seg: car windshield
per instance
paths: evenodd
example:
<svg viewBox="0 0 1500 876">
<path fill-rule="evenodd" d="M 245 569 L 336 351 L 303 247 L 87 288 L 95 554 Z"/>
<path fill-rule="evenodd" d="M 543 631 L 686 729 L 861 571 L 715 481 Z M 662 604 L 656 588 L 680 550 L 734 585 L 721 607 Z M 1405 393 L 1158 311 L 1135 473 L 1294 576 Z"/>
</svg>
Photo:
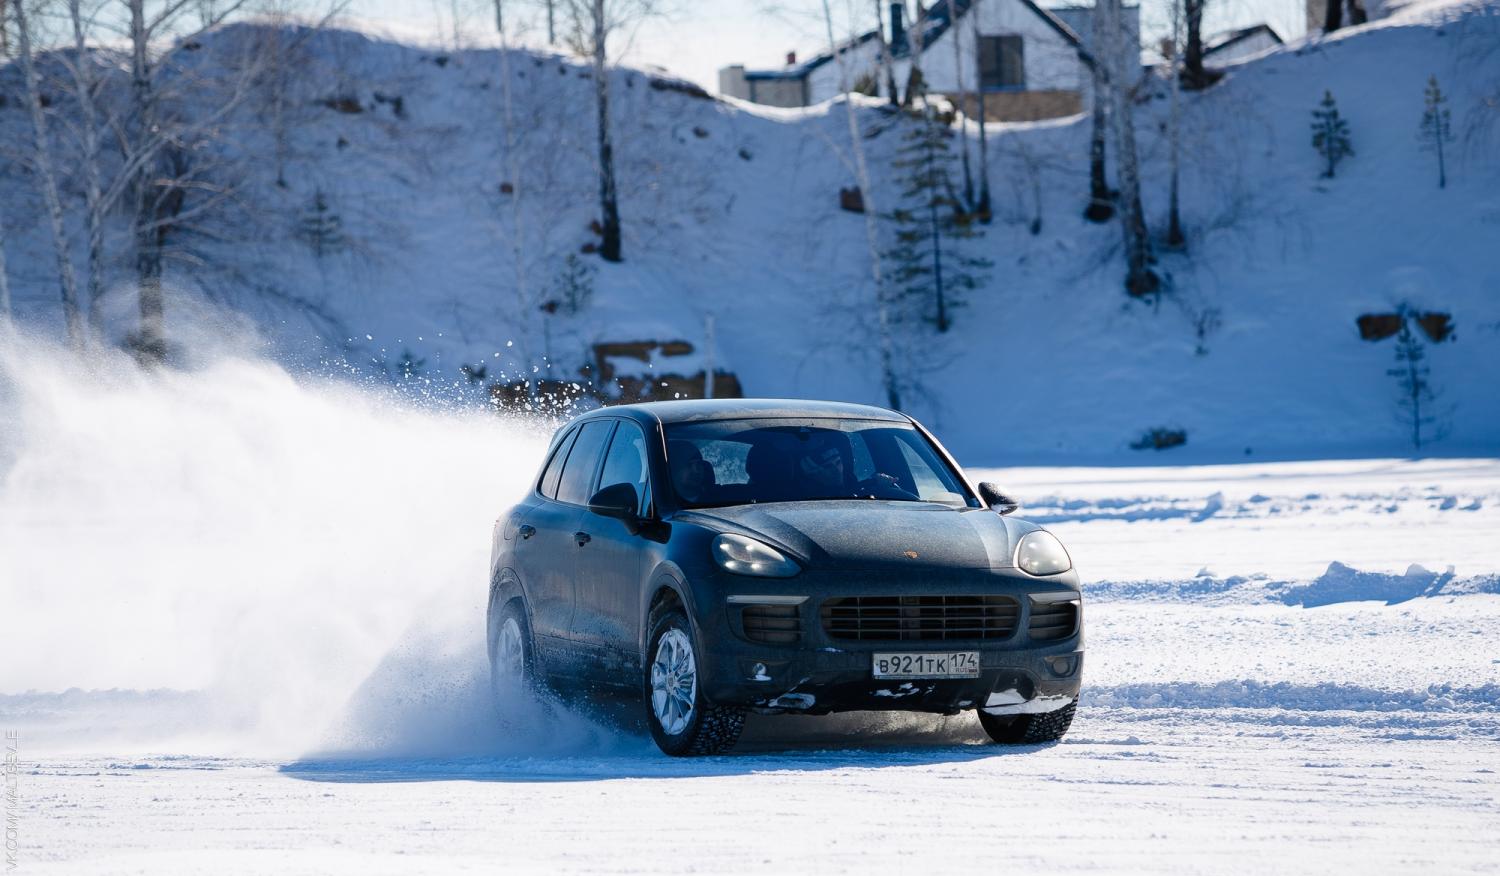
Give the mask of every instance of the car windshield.
<svg viewBox="0 0 1500 876">
<path fill-rule="evenodd" d="M 673 487 L 683 507 L 698 508 L 758 503 L 853 499 L 869 499 L 942 503 L 957 506 L 979 507 L 958 475 L 921 433 L 907 423 L 854 419 L 814 418 L 720 420 L 666 425 L 667 459 Z"/>
</svg>

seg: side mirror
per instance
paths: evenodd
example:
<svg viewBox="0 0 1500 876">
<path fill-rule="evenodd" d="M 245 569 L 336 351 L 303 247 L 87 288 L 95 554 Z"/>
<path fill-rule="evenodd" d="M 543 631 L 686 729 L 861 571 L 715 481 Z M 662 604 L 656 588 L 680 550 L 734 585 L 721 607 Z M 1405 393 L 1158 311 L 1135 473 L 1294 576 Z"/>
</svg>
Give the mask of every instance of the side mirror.
<svg viewBox="0 0 1500 876">
<path fill-rule="evenodd" d="M 589 499 L 588 506 L 590 511 L 601 516 L 620 519 L 633 528 L 638 522 L 639 499 L 634 485 L 627 483 L 618 483 L 599 490 Z"/>
<path fill-rule="evenodd" d="M 1007 515 L 1019 509 L 1019 503 L 1005 494 L 999 487 L 992 483 L 984 482 L 979 484 L 979 495 L 986 505 L 1000 515 Z"/>
</svg>

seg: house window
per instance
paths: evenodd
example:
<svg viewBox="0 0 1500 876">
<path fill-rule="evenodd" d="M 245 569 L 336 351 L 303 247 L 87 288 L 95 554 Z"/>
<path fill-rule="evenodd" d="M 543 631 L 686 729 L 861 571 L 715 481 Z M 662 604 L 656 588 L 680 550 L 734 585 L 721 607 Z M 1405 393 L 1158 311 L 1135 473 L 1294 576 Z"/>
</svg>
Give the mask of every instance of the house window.
<svg viewBox="0 0 1500 876">
<path fill-rule="evenodd" d="M 980 36 L 978 45 L 979 81 L 983 89 L 1013 89 L 1025 87 L 1023 41 L 1020 35 L 1004 35 L 1000 36 Z"/>
</svg>

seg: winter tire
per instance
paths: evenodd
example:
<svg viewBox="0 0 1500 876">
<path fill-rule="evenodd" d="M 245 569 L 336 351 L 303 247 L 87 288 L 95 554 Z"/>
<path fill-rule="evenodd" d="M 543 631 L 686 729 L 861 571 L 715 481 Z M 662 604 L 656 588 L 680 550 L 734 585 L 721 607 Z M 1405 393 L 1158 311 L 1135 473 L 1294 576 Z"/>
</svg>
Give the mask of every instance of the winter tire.
<svg viewBox="0 0 1500 876">
<path fill-rule="evenodd" d="M 992 716 L 980 710 L 978 714 L 981 725 L 994 742 L 1002 744 L 1036 744 L 1059 741 L 1070 727 L 1078 701 L 1076 697 L 1061 709 L 1046 713 L 1011 716 Z"/>
<path fill-rule="evenodd" d="M 686 615 L 681 609 L 672 609 L 657 616 L 651 630 L 643 676 L 643 691 L 647 721 L 654 741 L 663 752 L 672 756 L 712 755 L 727 751 L 736 743 L 743 727 L 745 713 L 742 708 L 715 705 L 706 701 L 700 681 L 694 637 Z"/>
<path fill-rule="evenodd" d="M 519 599 L 512 599 L 499 611 L 489 649 L 491 688 L 500 709 L 505 713 L 514 709 L 520 697 L 533 697 L 538 691 L 536 680 L 534 652 L 523 602 Z"/>
</svg>

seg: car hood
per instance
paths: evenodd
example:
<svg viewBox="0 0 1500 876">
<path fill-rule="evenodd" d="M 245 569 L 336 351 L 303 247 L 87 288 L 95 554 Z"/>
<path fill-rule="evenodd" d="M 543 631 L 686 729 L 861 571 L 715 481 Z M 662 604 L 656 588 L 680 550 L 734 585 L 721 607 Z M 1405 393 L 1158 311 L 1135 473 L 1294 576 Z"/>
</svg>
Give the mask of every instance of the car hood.
<svg viewBox="0 0 1500 876">
<path fill-rule="evenodd" d="M 836 567 L 847 569 L 929 566 L 945 568 L 988 569 L 1011 568 L 1016 540 L 1036 526 L 1001 516 L 988 509 L 959 509 L 935 503 L 858 500 L 760 504 L 696 510 L 678 515 L 680 521 L 758 537 L 790 552 L 807 568 Z"/>
</svg>

